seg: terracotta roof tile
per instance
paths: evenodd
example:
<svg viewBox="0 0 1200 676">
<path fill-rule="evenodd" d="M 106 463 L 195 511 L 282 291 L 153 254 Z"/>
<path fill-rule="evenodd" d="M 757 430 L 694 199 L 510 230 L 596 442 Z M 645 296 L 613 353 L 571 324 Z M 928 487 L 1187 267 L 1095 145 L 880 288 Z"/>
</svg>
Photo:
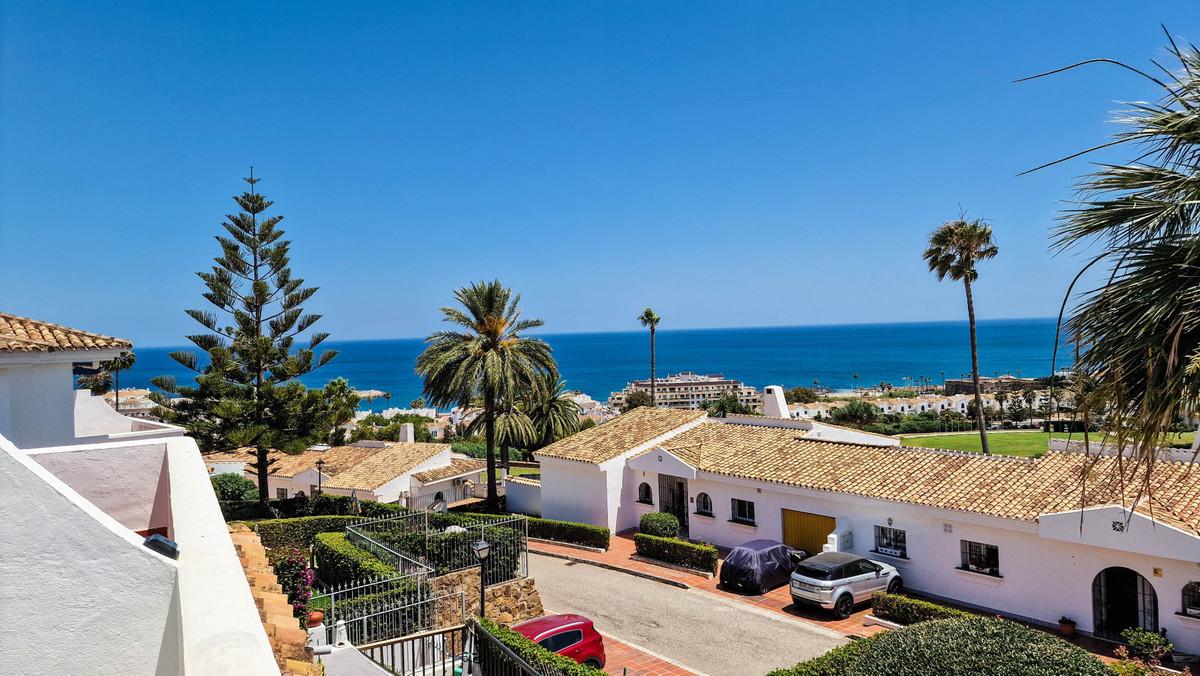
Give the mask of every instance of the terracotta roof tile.
<svg viewBox="0 0 1200 676">
<path fill-rule="evenodd" d="M 453 458 L 449 465 L 413 474 L 412 477 L 425 484 L 479 471 L 486 468 L 486 461 L 479 459 L 471 459 Z"/>
<path fill-rule="evenodd" d="M 54 352 L 70 350 L 92 350 L 109 349 L 128 350 L 132 348 L 132 343 L 126 340 L 83 331 L 47 322 L 22 317 L 0 312 L 0 352 Z"/>
<path fill-rule="evenodd" d="M 450 449 L 449 444 L 423 443 L 396 443 L 381 449 L 373 449 L 375 453 L 347 467 L 331 471 L 326 464 L 326 474 L 330 475 L 327 485 L 331 487 L 349 489 L 357 488 L 374 489 L 410 471 L 415 467 L 436 455 Z M 338 449 L 330 449 L 326 454 Z"/>
<path fill-rule="evenodd" d="M 679 409 L 639 407 L 595 427 L 575 434 L 536 451 L 535 455 L 592 463 L 607 461 L 685 425 L 706 416 L 705 411 Z"/>
</svg>

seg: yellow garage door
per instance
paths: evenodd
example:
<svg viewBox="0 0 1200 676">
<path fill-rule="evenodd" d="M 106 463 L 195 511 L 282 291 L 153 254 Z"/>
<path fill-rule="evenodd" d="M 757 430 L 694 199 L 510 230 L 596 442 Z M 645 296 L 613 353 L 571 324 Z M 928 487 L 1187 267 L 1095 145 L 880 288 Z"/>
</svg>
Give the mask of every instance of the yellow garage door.
<svg viewBox="0 0 1200 676">
<path fill-rule="evenodd" d="M 783 542 L 789 546 L 803 550 L 810 556 L 821 552 L 823 546 L 827 541 L 827 536 L 835 530 L 836 521 L 834 517 L 786 509 L 782 509 Z"/>
</svg>

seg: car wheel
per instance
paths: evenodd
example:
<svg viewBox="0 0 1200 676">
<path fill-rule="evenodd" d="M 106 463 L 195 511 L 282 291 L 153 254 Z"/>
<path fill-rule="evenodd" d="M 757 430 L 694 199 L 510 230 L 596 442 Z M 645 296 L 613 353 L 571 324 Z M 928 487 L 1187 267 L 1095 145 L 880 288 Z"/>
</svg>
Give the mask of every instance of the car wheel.
<svg viewBox="0 0 1200 676">
<path fill-rule="evenodd" d="M 853 612 L 854 605 L 852 596 L 849 594 L 844 594 L 837 599 L 832 613 L 839 619 L 847 619 Z"/>
<path fill-rule="evenodd" d="M 603 665 L 599 661 L 594 658 L 592 658 L 585 661 L 583 665 L 596 669 L 602 669 Z"/>
<path fill-rule="evenodd" d="M 897 577 L 892 579 L 889 583 L 887 588 L 887 592 L 893 594 L 897 594 L 903 591 L 903 584 L 902 579 Z"/>
</svg>

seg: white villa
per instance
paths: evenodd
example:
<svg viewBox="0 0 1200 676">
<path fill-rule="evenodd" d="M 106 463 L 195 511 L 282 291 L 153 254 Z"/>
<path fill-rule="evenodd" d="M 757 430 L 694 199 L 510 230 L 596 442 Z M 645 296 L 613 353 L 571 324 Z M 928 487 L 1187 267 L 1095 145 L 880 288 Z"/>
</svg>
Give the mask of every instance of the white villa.
<svg viewBox="0 0 1200 676">
<path fill-rule="evenodd" d="M 73 389 L 73 364 L 109 360 L 132 348 L 130 342 L 0 312 L 0 514 L 0 603 L 10 627 L 0 634 L 0 674 L 280 674 L 280 670 L 196 445 L 179 427 L 121 416 L 100 398 Z"/>
<path fill-rule="evenodd" d="M 849 551 L 896 565 L 909 589 L 976 608 L 1055 626 L 1062 615 L 1076 620 L 1081 631 L 1112 639 L 1125 627 L 1162 628 L 1181 650 L 1200 653 L 1200 480 L 1190 463 L 1161 460 L 1155 471 L 1153 500 L 1136 497 L 1141 476 L 1129 474 L 1121 482 L 1115 457 L 1091 458 L 1081 453 L 1052 452 L 1034 459 L 901 447 L 898 441 L 810 421 L 746 416 L 712 420 L 700 411 L 640 408 L 537 451 L 541 463 L 540 512 L 546 518 L 589 522 L 620 531 L 636 527 L 641 514 L 660 510 L 678 515 L 688 537 L 730 547 L 755 539 L 774 539 L 813 553 L 825 550 Z M 768 387 L 768 410 L 787 410 L 772 400 L 782 388 Z M 1086 486 L 1081 477 L 1089 466 L 1092 472 Z"/>
</svg>

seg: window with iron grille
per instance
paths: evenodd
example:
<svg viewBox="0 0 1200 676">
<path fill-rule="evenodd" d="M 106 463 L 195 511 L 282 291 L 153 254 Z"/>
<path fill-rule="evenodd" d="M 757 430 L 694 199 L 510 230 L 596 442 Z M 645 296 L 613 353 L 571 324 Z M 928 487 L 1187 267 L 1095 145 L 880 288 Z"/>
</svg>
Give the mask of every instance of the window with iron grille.
<svg viewBox="0 0 1200 676">
<path fill-rule="evenodd" d="M 711 498 L 707 493 L 701 492 L 696 496 L 696 508 L 695 510 L 697 514 L 708 516 L 713 516 L 713 507 Z"/>
<path fill-rule="evenodd" d="M 279 499 L 287 499 L 287 488 L 277 488 L 276 493 L 276 497 Z"/>
<path fill-rule="evenodd" d="M 988 544 L 961 540 L 961 569 L 999 577 L 998 546 Z"/>
<path fill-rule="evenodd" d="M 1200 616 L 1200 582 L 1192 581 L 1184 586 L 1182 592 L 1182 614 L 1193 616 Z"/>
<path fill-rule="evenodd" d="M 651 489 L 648 483 L 642 481 L 638 488 L 638 495 L 637 502 L 645 504 L 653 504 L 653 501 Z"/>
<path fill-rule="evenodd" d="M 756 525 L 754 509 L 754 503 L 750 501 L 735 498 L 731 500 L 732 514 L 731 521 L 752 525 Z"/>
<path fill-rule="evenodd" d="M 877 525 L 874 527 L 875 533 L 875 551 L 886 555 L 907 558 L 906 537 L 906 531 L 899 529 Z"/>
</svg>

